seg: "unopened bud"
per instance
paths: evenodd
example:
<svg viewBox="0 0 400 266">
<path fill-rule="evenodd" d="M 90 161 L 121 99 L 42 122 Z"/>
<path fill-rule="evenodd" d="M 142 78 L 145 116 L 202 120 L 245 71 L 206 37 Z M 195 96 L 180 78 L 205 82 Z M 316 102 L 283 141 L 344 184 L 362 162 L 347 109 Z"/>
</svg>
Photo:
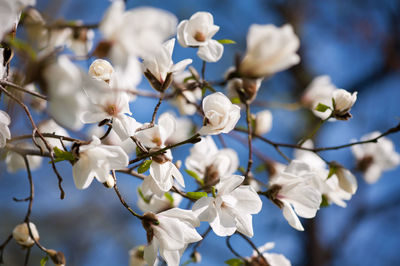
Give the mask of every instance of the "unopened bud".
<svg viewBox="0 0 400 266">
<path fill-rule="evenodd" d="M 352 94 L 342 89 L 338 89 L 333 92 L 334 107 L 334 111 L 333 116 L 338 119 L 341 120 L 347 120 L 351 118 L 351 114 L 349 112 L 352 106 L 353 106 L 357 99 L 357 91 Z"/>
<path fill-rule="evenodd" d="M 191 254 L 191 259 L 192 257 L 193 262 L 198 263 L 200 263 L 202 258 L 201 254 L 198 252 L 196 251 Z"/>
<path fill-rule="evenodd" d="M 175 166 L 178 168 L 176 169 L 180 169 L 182 165 L 182 161 L 181 160 L 177 160 L 175 163 Z"/>
<path fill-rule="evenodd" d="M 64 254 L 62 252 L 51 249 L 48 249 L 47 252 L 48 255 L 56 266 L 65 266 L 66 262 L 66 260 Z"/>
<path fill-rule="evenodd" d="M 107 188 L 113 188 L 115 184 L 115 182 L 114 178 L 110 173 L 106 181 L 106 182 L 103 183 L 103 185 Z"/>
<path fill-rule="evenodd" d="M 108 61 L 101 59 L 96 59 L 91 65 L 89 69 L 89 75 L 94 78 L 100 80 L 102 80 L 108 83 L 110 82 L 114 70 L 112 66 Z"/>
<path fill-rule="evenodd" d="M 28 247 L 32 246 L 35 242 L 34 241 L 30 236 L 30 235 L 27 223 L 24 223 L 17 225 L 14 229 L 12 233 L 13 237 L 17 243 L 23 246 Z M 33 223 L 30 222 L 29 225 L 33 237 L 36 241 L 39 240 L 39 234 L 36 227 Z"/>
</svg>

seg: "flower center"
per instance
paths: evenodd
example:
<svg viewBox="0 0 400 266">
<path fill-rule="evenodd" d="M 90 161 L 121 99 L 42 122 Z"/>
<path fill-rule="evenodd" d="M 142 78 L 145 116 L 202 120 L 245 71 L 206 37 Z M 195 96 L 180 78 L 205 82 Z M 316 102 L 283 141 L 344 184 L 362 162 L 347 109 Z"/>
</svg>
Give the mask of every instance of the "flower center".
<svg viewBox="0 0 400 266">
<path fill-rule="evenodd" d="M 206 40 L 206 36 L 201 32 L 199 31 L 198 30 L 194 36 L 194 39 L 199 42 L 204 42 Z"/>
<path fill-rule="evenodd" d="M 106 106 L 104 111 L 109 115 L 114 117 L 118 115 L 119 111 L 118 107 L 114 104 L 111 104 Z"/>
</svg>

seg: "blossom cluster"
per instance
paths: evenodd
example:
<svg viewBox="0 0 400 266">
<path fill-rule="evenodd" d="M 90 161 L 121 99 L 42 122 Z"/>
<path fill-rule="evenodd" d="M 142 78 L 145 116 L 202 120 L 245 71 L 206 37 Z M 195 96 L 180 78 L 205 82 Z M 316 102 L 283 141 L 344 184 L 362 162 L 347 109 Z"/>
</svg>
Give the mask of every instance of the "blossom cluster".
<svg viewBox="0 0 400 266">
<path fill-rule="evenodd" d="M 195 228 L 205 221 L 217 236 L 228 237 L 236 233 L 248 237 L 254 237 L 253 219 L 262 209 L 264 196 L 281 209 L 283 217 L 295 230 L 304 231 L 300 218 L 314 218 L 321 207 L 333 203 L 344 208 L 358 189 L 356 176 L 339 163 L 325 161 L 314 147 L 311 134 L 295 146 L 294 157 L 285 164 L 269 160 L 269 180 L 265 183 L 258 181 L 252 169 L 252 137 L 262 138 L 272 129 L 273 113 L 266 109 L 252 115 L 250 108 L 264 80 L 299 63 L 300 40 L 291 25 L 251 25 L 247 35 L 247 50 L 236 65 L 227 70 L 223 83 L 227 89 L 218 91 L 205 78 L 205 64 L 217 62 L 223 57 L 224 45 L 233 41 L 215 39 L 219 29 L 210 12 L 198 12 L 179 22 L 175 15 L 163 10 L 148 7 L 125 10 L 124 1 L 113 1 L 98 25 L 100 42 L 94 43 L 94 31 L 80 22 L 49 25 L 34 7 L 35 1 L 1 1 L 1 8 L 10 12 L 1 17 L 0 36 L 7 44 L 0 49 L 0 81 L 16 82 L 4 51 L 13 47 L 12 39 L 23 11 L 25 16 L 23 26 L 37 51 L 33 61 L 36 73 L 18 85 L 13 85 L 34 96 L 42 92 L 45 96 L 29 105 L 48 118 L 33 126 L 32 141 L 13 141 L 10 126 L 13 121 L 5 111 L 0 111 L 0 148 L 7 151 L 5 159 L 7 171 L 12 173 L 24 168 L 30 172 L 40 167 L 44 157 L 51 157 L 51 162 L 66 161 L 72 168 L 72 178 L 77 189 L 86 190 L 95 179 L 109 188 L 114 188 L 126 208 L 126 204 L 117 190 L 118 176 L 121 172 L 143 179 L 137 190 L 137 206 L 144 214 L 138 214 L 128 207 L 141 221 L 147 237 L 147 244 L 131 251 L 131 265 L 157 265 L 161 258 L 169 265 L 179 265 L 185 249 L 204 238 Z M 311 109 L 323 121 L 350 120 L 350 111 L 357 98 L 357 92 L 352 93 L 335 87 L 328 76 L 321 76 L 314 79 L 302 96 L 300 104 Z M 385 171 L 400 165 L 400 157 L 390 139 L 377 131 L 360 138 L 362 142 L 352 147 L 358 168 L 368 183 L 375 183 Z M 240 167 L 239 153 L 227 146 L 218 149 L 215 139 L 236 130 L 247 133 L 249 149 L 247 169 Z M 135 119 L 134 101 L 149 92 L 139 88 L 143 78 L 147 79 L 157 101 L 151 120 L 140 122 Z M 251 265 L 256 265 L 261 258 L 271 266 L 290 265 L 290 261 L 280 254 L 264 252 L 274 248 L 274 243 L 268 242 L 251 256 L 244 259 Z M 29 248 L 40 240 L 37 228 L 32 222 L 26 221 L 14 228 L 13 236 L 18 244 Z M 191 65 L 195 59 L 172 60 L 176 43 L 185 48 L 195 48 L 204 68 L 200 75 Z M 190 144 L 190 153 L 184 162 L 174 160 L 173 147 Z M 95 57 L 87 71 L 82 70 L 71 58 L 89 55 Z M 177 109 L 182 116 L 169 112 L 159 113 L 159 106 L 166 100 Z M 184 191 L 191 177 L 196 181 L 197 191 Z M 71 138 L 77 132 L 84 132 L 88 137 L 84 140 Z M 248 128 L 242 129 L 238 125 L 244 112 Z M 185 199 L 190 202 L 189 208 L 183 209 L 178 206 Z M 197 116 L 201 118 L 202 124 L 193 122 Z"/>
</svg>

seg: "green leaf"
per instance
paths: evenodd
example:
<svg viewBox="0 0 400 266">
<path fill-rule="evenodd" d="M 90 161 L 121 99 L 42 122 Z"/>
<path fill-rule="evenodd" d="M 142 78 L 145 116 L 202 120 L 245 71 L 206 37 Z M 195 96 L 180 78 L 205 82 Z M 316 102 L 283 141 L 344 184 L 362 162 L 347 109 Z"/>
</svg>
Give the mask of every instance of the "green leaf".
<svg viewBox="0 0 400 266">
<path fill-rule="evenodd" d="M 185 168 L 186 173 L 190 175 L 192 177 L 199 183 L 203 186 L 204 185 L 204 181 L 198 176 L 196 172 L 186 169 Z"/>
<path fill-rule="evenodd" d="M 20 39 L 16 38 L 11 39 L 11 37 L 8 41 L 12 47 L 16 48 L 16 49 L 26 53 L 32 60 L 35 60 L 37 56 L 36 53 L 32 47 L 26 42 Z"/>
<path fill-rule="evenodd" d="M 326 207 L 328 207 L 330 205 L 326 196 L 324 195 L 322 195 L 322 200 L 320 206 L 321 208 Z"/>
<path fill-rule="evenodd" d="M 225 264 L 232 266 L 237 266 L 244 265 L 244 263 L 241 259 L 237 258 L 233 258 L 231 259 L 230 259 L 226 261 L 225 260 Z"/>
<path fill-rule="evenodd" d="M 146 160 L 139 166 L 138 171 L 138 173 L 142 173 L 146 172 L 149 168 L 152 162 L 152 160 Z"/>
<path fill-rule="evenodd" d="M 330 109 L 332 108 L 324 104 L 320 103 L 318 103 L 317 108 L 316 106 L 315 110 L 320 112 L 324 112 L 329 109 Z"/>
<path fill-rule="evenodd" d="M 205 85 L 202 89 L 202 96 L 204 96 L 206 94 L 207 88 Z"/>
<path fill-rule="evenodd" d="M 75 159 L 75 158 L 73 154 L 71 152 L 65 151 L 62 150 L 57 147 L 55 147 L 53 148 L 55 156 L 55 157 L 54 161 L 56 162 L 65 161 L 63 160 L 74 161 Z"/>
<path fill-rule="evenodd" d="M 262 164 L 258 165 L 255 169 L 255 173 L 260 173 L 266 170 L 266 165 L 265 164 Z"/>
<path fill-rule="evenodd" d="M 337 166 L 333 165 L 330 165 L 329 171 L 327 179 L 331 178 L 335 173 L 336 175 L 337 170 L 338 170 Z"/>
<path fill-rule="evenodd" d="M 145 203 L 149 204 L 150 202 L 150 198 L 146 198 L 141 190 L 140 186 L 138 189 L 138 193 L 139 195 Z"/>
<path fill-rule="evenodd" d="M 174 200 L 174 199 L 171 194 L 170 195 L 167 191 L 164 195 L 166 199 L 167 198 L 171 204 L 171 206 L 173 206 Z"/>
<path fill-rule="evenodd" d="M 189 81 L 190 80 L 194 80 L 196 79 L 192 76 L 188 76 L 190 77 L 186 77 L 183 81 L 183 83 L 185 83 Z"/>
<path fill-rule="evenodd" d="M 235 97 L 231 99 L 232 104 L 240 104 L 241 102 L 239 97 Z"/>
<path fill-rule="evenodd" d="M 218 43 L 225 44 L 236 44 L 236 42 L 232 40 L 228 39 L 221 39 L 216 41 L 220 42 Z"/>
<path fill-rule="evenodd" d="M 40 261 L 40 266 L 45 266 L 45 265 L 49 258 L 47 257 L 49 256 L 47 256 L 43 257 Z"/>
<path fill-rule="evenodd" d="M 207 193 L 205 192 L 187 192 L 186 195 L 190 198 L 196 200 L 197 200 L 203 197 L 207 197 Z"/>
</svg>

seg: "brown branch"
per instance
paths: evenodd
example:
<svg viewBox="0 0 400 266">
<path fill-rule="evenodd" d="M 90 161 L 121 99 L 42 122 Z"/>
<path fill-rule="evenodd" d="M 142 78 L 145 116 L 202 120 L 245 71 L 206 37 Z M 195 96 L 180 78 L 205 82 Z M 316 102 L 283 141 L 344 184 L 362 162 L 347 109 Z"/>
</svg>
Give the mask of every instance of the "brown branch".
<svg viewBox="0 0 400 266">
<path fill-rule="evenodd" d="M 33 128 L 33 132 L 38 134 L 38 135 L 45 145 L 49 153 L 53 170 L 56 175 L 58 179 L 58 184 L 60 192 L 60 197 L 62 200 L 65 196 L 65 193 L 63 189 L 61 184 L 63 180 L 56 167 L 55 164 L 53 152 L 51 147 L 43 136 L 38 129 L 27 106 L 24 103 L 9 92 L 2 86 L 0 86 L 0 88 L 4 93 L 18 104 L 23 108 L 30 121 Z M 32 139 L 35 144 L 35 140 L 33 137 Z M 40 145 L 39 148 L 41 149 Z"/>
<path fill-rule="evenodd" d="M 47 100 L 47 98 L 46 96 L 36 92 L 28 90 L 24 88 L 23 87 L 9 81 L 5 80 L 0 80 L 0 84 L 4 86 L 8 86 L 20 91 L 30 94 L 36 97 L 40 98 L 44 100 Z"/>
<path fill-rule="evenodd" d="M 249 151 L 248 156 L 248 160 L 247 169 L 245 173 L 245 178 L 248 178 L 249 174 L 251 170 L 251 167 L 253 163 L 252 154 L 252 137 L 253 135 L 251 117 L 250 108 L 250 104 L 247 102 L 245 102 L 246 112 L 246 117 L 248 136 L 248 147 Z"/>
</svg>

